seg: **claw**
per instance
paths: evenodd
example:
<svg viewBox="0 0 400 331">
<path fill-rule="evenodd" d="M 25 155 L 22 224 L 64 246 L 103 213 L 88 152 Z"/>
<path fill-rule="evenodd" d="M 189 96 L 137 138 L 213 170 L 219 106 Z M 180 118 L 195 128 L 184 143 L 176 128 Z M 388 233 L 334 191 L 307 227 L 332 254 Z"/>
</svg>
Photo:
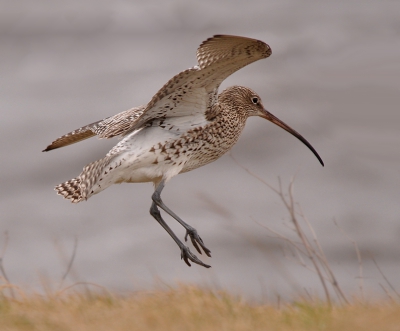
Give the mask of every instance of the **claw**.
<svg viewBox="0 0 400 331">
<path fill-rule="evenodd" d="M 196 255 L 195 255 L 190 251 L 188 247 L 185 246 L 181 248 L 181 260 L 182 258 L 189 267 L 191 266 L 189 260 L 192 261 L 192 262 L 207 268 L 210 268 L 211 266 L 204 263 L 199 259 L 198 259 Z"/>
<path fill-rule="evenodd" d="M 197 243 L 193 237 L 190 237 L 192 243 L 195 248 L 198 252 L 198 253 L 202 255 L 202 253 Z"/>
<path fill-rule="evenodd" d="M 183 259 L 186 264 L 190 267 L 191 267 L 191 265 L 189 261 L 188 262 L 188 257 L 184 254 L 183 253 L 183 249 L 181 252 L 181 259 Z"/>
<path fill-rule="evenodd" d="M 186 233 L 185 237 L 185 241 L 187 241 L 187 237 L 190 236 L 191 241 L 196 250 L 201 254 L 202 254 L 202 252 L 200 248 L 201 247 L 208 257 L 211 257 L 211 251 L 205 246 L 201 237 L 200 237 L 195 229 L 191 229 L 193 230 L 187 230 Z"/>
</svg>

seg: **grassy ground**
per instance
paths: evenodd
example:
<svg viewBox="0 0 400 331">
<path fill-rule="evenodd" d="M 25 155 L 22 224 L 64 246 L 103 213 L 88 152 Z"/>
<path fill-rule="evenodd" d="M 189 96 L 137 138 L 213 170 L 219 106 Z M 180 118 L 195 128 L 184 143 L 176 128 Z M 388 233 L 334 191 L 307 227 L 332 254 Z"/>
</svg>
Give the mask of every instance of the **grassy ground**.
<svg viewBox="0 0 400 331">
<path fill-rule="evenodd" d="M 279 307 L 269 304 L 250 304 L 239 298 L 223 292 L 213 292 L 195 287 L 183 286 L 176 289 L 135 294 L 125 298 L 110 296 L 91 296 L 76 294 L 44 297 L 30 296 L 16 300 L 8 298 L 0 299 L 0 330 L 66 330 L 82 331 L 87 330 L 106 331 L 131 330 L 183 330 L 187 331 L 196 330 L 227 330 L 231 331 L 242 330 L 333 330 L 337 331 L 356 330 L 400 330 L 400 305 L 388 302 L 371 304 L 357 303 L 329 308 L 326 304 L 319 302 L 296 302 Z"/>
</svg>

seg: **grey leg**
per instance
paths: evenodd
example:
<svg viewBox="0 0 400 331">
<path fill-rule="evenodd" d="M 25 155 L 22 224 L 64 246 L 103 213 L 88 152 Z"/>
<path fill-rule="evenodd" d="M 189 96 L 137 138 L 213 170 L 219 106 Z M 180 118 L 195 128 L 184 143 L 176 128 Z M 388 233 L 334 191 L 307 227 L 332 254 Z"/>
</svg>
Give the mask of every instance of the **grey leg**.
<svg viewBox="0 0 400 331">
<path fill-rule="evenodd" d="M 190 236 L 191 241 L 193 245 L 200 254 L 202 254 L 201 249 L 200 251 L 199 245 L 203 249 L 207 256 L 211 257 L 211 251 L 204 245 L 203 241 L 199 235 L 198 236 L 197 230 L 186 223 L 171 210 L 164 204 L 161 198 L 161 193 L 165 185 L 164 178 L 156 188 L 152 196 L 153 202 L 181 224 L 186 230 L 185 241 L 187 241 L 187 237 Z"/>
<path fill-rule="evenodd" d="M 158 208 L 154 201 L 150 209 L 150 213 L 157 221 L 168 233 L 174 240 L 177 244 L 181 250 L 181 257 L 185 262 L 188 266 L 191 266 L 189 260 L 195 263 L 205 267 L 207 268 L 211 267 L 209 265 L 205 264 L 200 260 L 190 251 L 188 247 L 183 244 L 170 228 L 162 218 Z"/>
</svg>

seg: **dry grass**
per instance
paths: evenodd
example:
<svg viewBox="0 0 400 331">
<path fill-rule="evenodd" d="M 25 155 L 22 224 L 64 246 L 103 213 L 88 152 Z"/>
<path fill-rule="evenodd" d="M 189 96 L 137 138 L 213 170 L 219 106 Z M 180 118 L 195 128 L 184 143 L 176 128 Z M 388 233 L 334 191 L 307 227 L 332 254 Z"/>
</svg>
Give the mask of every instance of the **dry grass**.
<svg viewBox="0 0 400 331">
<path fill-rule="evenodd" d="M 400 305 L 392 302 L 377 303 L 373 304 L 357 303 L 342 305 L 334 305 L 330 308 L 326 303 L 316 302 L 297 302 L 277 307 L 272 305 L 250 304 L 239 298 L 223 292 L 215 292 L 190 286 L 182 286 L 176 289 L 135 294 L 125 298 L 106 295 L 90 296 L 79 294 L 52 296 L 29 296 L 18 300 L 4 297 L 0 301 L 0 330 L 72 330 L 76 331 L 85 330 L 134 330 L 183 330 L 187 331 L 196 330 L 227 330 L 231 331 L 240 330 L 344 330 L 400 330 Z"/>
</svg>

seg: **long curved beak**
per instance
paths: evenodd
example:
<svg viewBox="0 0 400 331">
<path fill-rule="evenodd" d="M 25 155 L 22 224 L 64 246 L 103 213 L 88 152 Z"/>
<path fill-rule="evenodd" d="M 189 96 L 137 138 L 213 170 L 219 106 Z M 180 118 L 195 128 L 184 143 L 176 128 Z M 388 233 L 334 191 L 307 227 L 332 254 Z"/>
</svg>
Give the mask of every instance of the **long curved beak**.
<svg viewBox="0 0 400 331">
<path fill-rule="evenodd" d="M 308 141 L 296 131 L 283 122 L 275 116 L 266 110 L 264 108 L 264 112 L 262 116 L 264 118 L 275 124 L 290 133 L 297 138 L 307 146 L 313 153 L 317 158 L 323 167 L 324 163 L 321 158 L 316 151 Z"/>
</svg>

